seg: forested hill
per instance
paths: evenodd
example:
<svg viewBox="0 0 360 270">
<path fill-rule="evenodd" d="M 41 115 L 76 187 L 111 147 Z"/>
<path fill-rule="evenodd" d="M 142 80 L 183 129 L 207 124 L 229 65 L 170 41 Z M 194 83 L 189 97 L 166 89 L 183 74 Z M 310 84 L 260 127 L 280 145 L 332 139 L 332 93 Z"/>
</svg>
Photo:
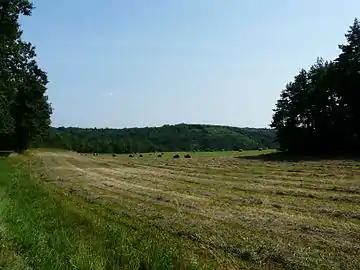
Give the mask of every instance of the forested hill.
<svg viewBox="0 0 360 270">
<path fill-rule="evenodd" d="M 179 124 L 177 125 L 166 125 L 159 127 L 115 129 L 78 128 L 68 127 L 51 128 L 49 135 L 41 144 L 41 146 L 57 148 L 62 148 L 79 152 L 118 153 L 143 152 L 160 151 L 164 152 L 169 151 L 201 151 L 246 149 L 267 148 L 273 148 L 277 147 L 275 140 L 275 132 L 269 129 L 245 128 L 209 125 L 201 125 Z"/>
</svg>

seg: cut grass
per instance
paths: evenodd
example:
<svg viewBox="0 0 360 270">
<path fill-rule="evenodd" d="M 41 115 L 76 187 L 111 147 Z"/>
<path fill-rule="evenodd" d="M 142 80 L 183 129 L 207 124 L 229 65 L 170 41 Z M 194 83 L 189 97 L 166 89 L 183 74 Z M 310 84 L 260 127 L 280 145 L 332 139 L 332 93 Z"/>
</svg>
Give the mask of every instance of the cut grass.
<svg viewBox="0 0 360 270">
<path fill-rule="evenodd" d="M 204 152 L 198 151 L 192 152 L 194 151 L 180 152 L 163 152 L 162 154 L 162 158 L 168 158 L 172 157 L 177 154 L 179 154 L 180 158 L 184 158 L 184 155 L 189 154 L 192 158 L 203 157 L 207 157 L 211 158 L 222 157 L 237 156 L 241 157 L 242 156 L 251 156 L 255 155 L 264 154 L 262 155 L 275 153 L 278 151 L 274 149 L 268 149 L 260 151 L 256 150 L 240 151 L 242 152 L 236 151 L 212 151 Z M 150 158 L 158 158 L 157 155 L 162 153 L 138 153 L 143 155 L 143 159 Z M 113 155 L 111 154 L 100 154 L 99 157 L 110 157 Z M 118 154 L 115 156 L 120 157 L 128 157 L 129 154 Z M 84 154 L 82 155 L 89 156 L 93 156 L 93 154 Z M 48 151 L 50 150 L 44 149 L 41 150 L 44 151 Z M 138 156 L 134 156 L 135 159 Z"/>
<path fill-rule="evenodd" d="M 124 155 L 113 157 L 109 155 L 87 156 L 70 153 L 40 152 L 32 160 L 37 161 L 33 166 L 44 174 L 44 178 L 50 183 L 54 183 L 100 205 L 105 204 L 116 213 L 124 217 L 132 224 L 146 224 L 159 229 L 180 244 L 207 262 L 214 262 L 222 268 L 252 268 L 264 267 L 272 269 L 338 269 L 342 265 L 349 269 L 359 269 L 360 263 L 360 176 L 360 169 L 357 162 L 349 160 L 334 160 L 291 162 L 266 161 L 259 159 L 235 158 L 240 154 L 244 156 L 255 153 L 245 151 L 241 153 L 235 152 L 222 156 L 218 153 L 208 153 L 214 156 L 201 155 L 197 153 L 190 159 L 172 159 L 172 153 L 168 153 L 163 159 L 148 155 L 143 158 L 130 158 Z"/>
<path fill-rule="evenodd" d="M 146 224 L 134 223 L 130 220 L 114 214 L 103 205 L 87 203 L 83 198 L 76 196 L 54 186 L 45 186 L 35 174 L 28 170 L 27 162 L 30 157 L 17 157 L 6 159 L 0 159 L 0 249 L 0 268 L 5 269 L 163 269 L 177 269 L 184 268 L 189 269 L 200 267 L 196 262 L 196 256 L 190 257 L 180 252 L 177 248 L 178 244 L 167 234 L 157 229 L 151 228 Z"/>
<path fill-rule="evenodd" d="M 13 157 L 0 160 L 0 268 L 15 269 L 133 269 L 215 268 L 226 269 L 339 269 L 340 265 L 348 269 L 360 269 L 360 169 L 357 162 L 349 160 L 336 160 L 293 162 L 279 162 L 240 158 L 238 152 L 227 153 L 222 157 L 219 152 L 209 156 L 200 154 L 190 159 L 173 160 L 171 152 L 160 159 L 153 155 L 142 158 L 130 158 L 124 155 L 113 158 L 109 155 L 87 156 L 69 152 L 52 152 L 40 151 L 34 155 Z M 255 153 L 245 151 L 239 154 L 246 156 Z"/>
</svg>

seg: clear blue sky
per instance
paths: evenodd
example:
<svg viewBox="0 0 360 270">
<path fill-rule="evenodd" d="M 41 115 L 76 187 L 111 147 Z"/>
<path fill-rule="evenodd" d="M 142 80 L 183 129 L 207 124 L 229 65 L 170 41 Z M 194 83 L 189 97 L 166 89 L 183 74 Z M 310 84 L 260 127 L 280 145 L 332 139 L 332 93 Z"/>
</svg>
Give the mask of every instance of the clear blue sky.
<svg viewBox="0 0 360 270">
<path fill-rule="evenodd" d="M 58 0 L 34 0 L 36 8 L 31 17 L 22 19 L 24 38 L 36 44 L 39 64 L 49 75 L 48 96 L 54 108 L 52 119 L 54 126 L 106 127 L 118 127 L 153 126 L 180 123 L 203 123 L 258 127 L 264 127 L 269 124 L 274 106 L 283 87 L 302 68 L 307 68 L 320 56 L 332 60 L 338 53 L 337 44 L 344 43 L 344 34 L 355 17 L 360 15 L 360 0 L 280 0 L 276 1 L 254 0 Z"/>
</svg>

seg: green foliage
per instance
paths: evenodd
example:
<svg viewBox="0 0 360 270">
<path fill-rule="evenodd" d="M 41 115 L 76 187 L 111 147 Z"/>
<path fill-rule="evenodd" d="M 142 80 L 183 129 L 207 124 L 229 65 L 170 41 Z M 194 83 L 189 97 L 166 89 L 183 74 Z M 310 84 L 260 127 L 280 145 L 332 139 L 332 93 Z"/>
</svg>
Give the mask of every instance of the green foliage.
<svg viewBox="0 0 360 270">
<path fill-rule="evenodd" d="M 275 137 L 275 133 L 269 129 L 238 128 L 234 127 L 207 125 L 196 125 L 181 124 L 177 125 L 165 125 L 161 127 L 134 128 L 124 129 L 101 129 L 63 128 L 52 128 L 48 136 L 45 140 L 42 145 L 47 147 L 56 148 L 62 148 L 79 152 L 119 153 L 142 152 L 151 152 L 155 151 L 162 152 L 187 151 L 206 151 L 229 150 L 267 148 L 276 148 Z"/>
<path fill-rule="evenodd" d="M 51 107 L 45 95 L 47 80 L 47 75 L 38 66 L 35 59 L 36 57 L 35 48 L 32 44 L 21 39 L 22 34 L 18 20 L 20 15 L 30 16 L 33 6 L 28 0 L 14 0 L 0 3 L 0 141 L 0 150 L 5 149 L 14 149 L 20 152 L 24 151 L 35 137 L 39 137 L 46 132 L 50 124 Z"/>
<path fill-rule="evenodd" d="M 311 154 L 347 154 L 358 153 L 360 149 L 360 107 L 357 103 L 360 98 L 360 22 L 356 19 L 346 35 L 347 44 L 339 46 L 341 52 L 338 58 L 333 61 L 325 61 L 320 59 L 307 71 L 303 69 L 295 76 L 294 81 L 286 85 L 276 105 L 271 125 L 277 132 L 277 139 L 282 150 L 294 153 Z"/>
</svg>

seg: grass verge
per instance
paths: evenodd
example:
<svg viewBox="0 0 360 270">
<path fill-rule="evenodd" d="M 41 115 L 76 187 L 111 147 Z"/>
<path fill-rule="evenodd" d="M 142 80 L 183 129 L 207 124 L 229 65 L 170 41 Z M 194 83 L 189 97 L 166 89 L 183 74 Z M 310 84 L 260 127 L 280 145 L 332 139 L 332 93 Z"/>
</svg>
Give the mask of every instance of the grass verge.
<svg viewBox="0 0 360 270">
<path fill-rule="evenodd" d="M 29 170 L 26 157 L 16 157 L 6 159 L 0 157 L 0 269 L 7 269 L 148 269 L 194 269 L 200 267 L 196 262 L 188 260 L 178 260 L 187 257 L 178 250 L 178 245 L 161 232 L 145 226 L 134 226 L 119 216 L 109 213 L 105 206 L 87 203 L 81 198 L 65 192 L 53 186 L 46 186 Z"/>
</svg>

